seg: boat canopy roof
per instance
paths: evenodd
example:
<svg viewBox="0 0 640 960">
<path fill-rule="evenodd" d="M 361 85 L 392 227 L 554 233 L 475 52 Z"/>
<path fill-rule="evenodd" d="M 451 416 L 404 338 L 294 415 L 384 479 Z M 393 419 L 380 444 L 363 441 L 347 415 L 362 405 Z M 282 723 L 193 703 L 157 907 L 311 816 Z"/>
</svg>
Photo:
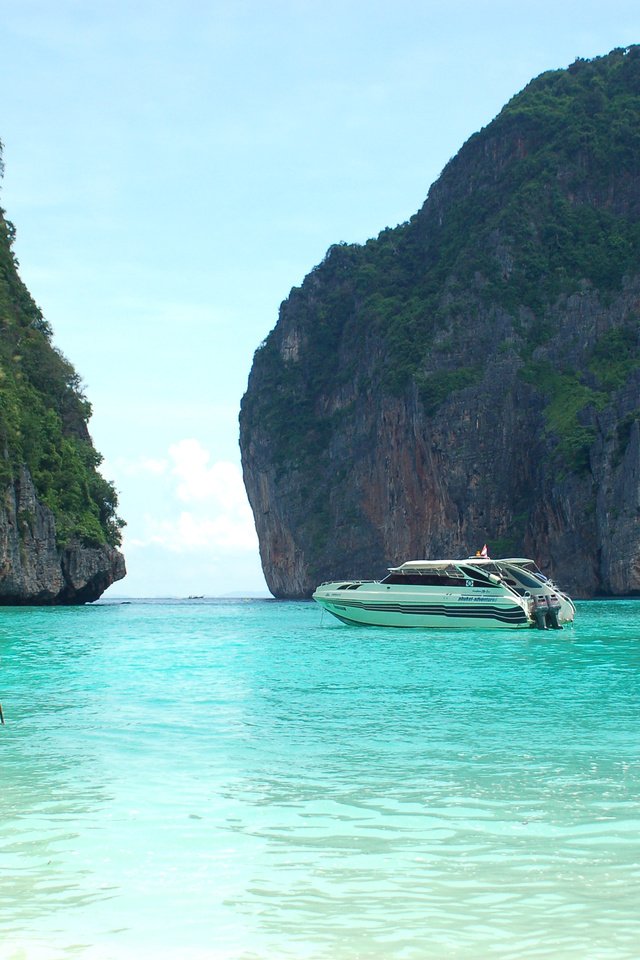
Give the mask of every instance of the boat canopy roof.
<svg viewBox="0 0 640 960">
<path fill-rule="evenodd" d="M 408 573 L 423 570 L 433 570 L 446 569 L 452 566 L 466 565 L 471 564 L 476 566 L 500 564 L 504 563 L 520 565 L 529 564 L 536 564 L 533 560 L 525 558 L 503 558 L 497 559 L 486 557 L 470 557 L 465 559 L 433 560 L 416 560 L 408 561 L 396 567 L 390 567 L 389 570 L 394 573 Z"/>
</svg>

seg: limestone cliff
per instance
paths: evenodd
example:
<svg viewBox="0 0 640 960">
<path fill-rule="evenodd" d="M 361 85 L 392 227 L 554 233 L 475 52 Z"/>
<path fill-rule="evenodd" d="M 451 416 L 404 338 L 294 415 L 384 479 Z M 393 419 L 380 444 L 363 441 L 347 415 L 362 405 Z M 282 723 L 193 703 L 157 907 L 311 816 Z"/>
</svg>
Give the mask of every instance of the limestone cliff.
<svg viewBox="0 0 640 960">
<path fill-rule="evenodd" d="M 113 487 L 97 471 L 101 459 L 93 445 L 86 425 L 92 409 L 84 396 L 78 375 L 67 359 L 51 345 L 51 330 L 19 278 L 11 248 L 15 230 L 0 210 L 0 604 L 80 604 L 97 599 L 109 585 L 125 576 L 124 557 L 117 551 L 122 523 L 116 514 L 117 498 Z"/>
<path fill-rule="evenodd" d="M 95 600 L 114 582 L 123 578 L 126 572 L 123 555 L 108 544 L 90 543 L 74 538 L 61 548 L 57 543 L 55 518 L 51 510 L 38 500 L 32 479 L 27 469 L 22 467 L 13 483 L 6 487 L 0 507 L 0 605 L 49 604 L 77 604 Z"/>
<path fill-rule="evenodd" d="M 640 594 L 640 48 L 634 47 L 537 77 L 487 128 L 469 140 L 434 184 L 422 209 L 408 222 L 363 245 L 336 245 L 282 305 L 278 324 L 256 353 L 239 420 L 244 479 L 255 517 L 266 581 L 276 597 L 307 597 L 320 580 L 383 575 L 387 566 L 410 558 L 464 556 L 488 542 L 494 555 L 530 555 L 576 596 Z"/>
</svg>

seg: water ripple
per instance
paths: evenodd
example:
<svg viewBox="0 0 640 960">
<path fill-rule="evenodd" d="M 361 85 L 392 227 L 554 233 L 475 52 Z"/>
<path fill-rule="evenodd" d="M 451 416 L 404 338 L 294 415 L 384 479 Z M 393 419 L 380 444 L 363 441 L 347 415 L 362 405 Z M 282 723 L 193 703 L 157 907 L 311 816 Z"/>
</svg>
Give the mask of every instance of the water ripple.
<svg viewBox="0 0 640 960">
<path fill-rule="evenodd" d="M 370 631 L 323 624 L 313 604 L 232 603 L 140 604 L 61 610 L 4 610 L 0 624 L 0 693 L 8 723 L 0 732 L 3 795 L 0 843 L 0 960 L 465 960 L 637 960 L 637 912 L 640 875 L 639 604 L 627 602 L 581 604 L 576 627 L 557 636 Z"/>
</svg>

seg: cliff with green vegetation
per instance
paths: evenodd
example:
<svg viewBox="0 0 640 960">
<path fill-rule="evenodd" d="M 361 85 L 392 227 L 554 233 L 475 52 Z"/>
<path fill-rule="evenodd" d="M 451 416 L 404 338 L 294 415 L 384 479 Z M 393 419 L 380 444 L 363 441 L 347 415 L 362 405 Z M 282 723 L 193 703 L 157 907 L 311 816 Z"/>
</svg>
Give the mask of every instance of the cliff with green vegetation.
<svg viewBox="0 0 640 960">
<path fill-rule="evenodd" d="M 86 425 L 92 410 L 83 392 L 80 378 L 68 360 L 52 345 L 50 328 L 19 277 L 11 248 L 15 230 L 0 210 L 0 604 L 28 604 L 80 603 L 96 599 L 111 583 L 125 576 L 124 558 L 118 551 L 122 522 L 117 515 L 117 498 L 113 486 L 97 471 L 101 458 L 94 448 Z"/>
<path fill-rule="evenodd" d="M 337 244 L 282 305 L 277 325 L 256 352 L 240 417 L 244 479 L 256 521 L 264 572 L 276 597 L 307 597 L 318 582 L 339 577 L 380 577 L 388 565 L 412 558 L 466 556 L 487 541 L 494 555 L 529 555 L 577 596 L 640 594 L 640 46 L 543 74 L 511 100 L 492 123 L 469 139 L 433 186 L 421 210 L 411 220 L 362 245 Z"/>
</svg>

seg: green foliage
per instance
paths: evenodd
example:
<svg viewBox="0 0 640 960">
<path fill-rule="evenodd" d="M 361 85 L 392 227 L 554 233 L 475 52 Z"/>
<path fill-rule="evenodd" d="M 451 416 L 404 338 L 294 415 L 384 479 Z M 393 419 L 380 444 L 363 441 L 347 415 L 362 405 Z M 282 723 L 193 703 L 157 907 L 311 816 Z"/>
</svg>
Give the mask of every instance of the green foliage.
<svg viewBox="0 0 640 960">
<path fill-rule="evenodd" d="M 123 522 L 117 517 L 117 496 L 113 487 L 98 471 L 101 458 L 92 445 L 86 424 L 92 409 L 83 394 L 80 378 L 70 363 L 50 342 L 51 330 L 17 275 L 11 244 L 16 232 L 0 211 L 0 487 L 6 487 L 16 476 L 22 464 L 30 470 L 38 497 L 54 512 L 58 544 L 63 545 L 74 537 L 88 544 L 120 544 Z M 34 519 L 20 516 L 21 529 L 25 529 Z"/>
<path fill-rule="evenodd" d="M 577 292 L 586 280 L 605 295 L 620 289 L 624 276 L 635 270 L 640 258 L 640 223 L 626 198 L 640 169 L 640 48 L 632 47 L 592 61 L 580 61 L 567 71 L 552 71 L 538 78 L 508 104 L 490 127 L 473 137 L 445 169 L 441 181 L 447 198 L 444 215 L 432 201 L 408 223 L 385 231 L 361 248 L 343 245 L 333 247 L 313 276 L 313 309 L 318 312 L 320 296 L 336 321 L 327 347 L 334 350 L 345 324 L 356 322 L 361 330 L 373 327 L 385 339 L 386 358 L 380 374 L 385 387 L 398 393 L 421 371 L 432 352 L 435 332 L 470 322 L 481 303 L 492 309 L 500 306 L 516 316 L 524 306 L 541 318 L 559 298 Z M 550 336 L 551 328 L 541 323 L 530 333 L 538 345 Z M 342 309 L 335 310 L 328 300 L 340 290 Z"/>
<path fill-rule="evenodd" d="M 596 377 L 603 389 L 610 391 L 620 388 L 625 384 L 631 371 L 640 367 L 640 321 L 636 318 L 632 318 L 628 323 L 621 327 L 614 328 L 600 337 L 591 354 L 589 369 Z"/>
<path fill-rule="evenodd" d="M 580 472 L 588 468 L 588 453 L 595 436 L 595 429 L 585 423 L 590 408 L 595 411 L 602 410 L 609 401 L 613 392 L 624 386 L 633 370 L 640 368 L 640 326 L 636 317 L 630 317 L 624 325 L 616 327 L 601 335 L 589 353 L 588 363 L 584 372 L 569 371 L 540 362 L 527 362 L 522 371 L 523 378 L 536 385 L 546 399 L 544 411 L 548 432 L 559 439 L 561 454 L 567 467 Z M 632 415 L 618 426 L 617 448 L 613 458 L 617 463 L 628 441 L 630 425 L 635 420 Z"/>
<path fill-rule="evenodd" d="M 334 415 L 324 411 L 321 398 L 338 395 L 341 385 L 355 382 L 401 395 L 413 383 L 428 415 L 434 415 L 450 394 L 482 379 L 484 362 L 504 348 L 505 340 L 488 330 L 494 316 L 505 333 L 516 363 L 525 361 L 525 373 L 542 393 L 547 431 L 555 439 L 567 470 L 585 470 L 594 433 L 592 412 L 603 407 L 639 364 L 638 317 L 628 317 L 620 328 L 600 336 L 591 352 L 583 347 L 578 370 L 528 362 L 528 358 L 555 335 L 554 321 L 570 296 L 594 289 L 602 303 L 622 292 L 626 277 L 637 276 L 640 262 L 640 221 L 637 216 L 640 163 L 640 47 L 632 47 L 539 76 L 508 104 L 488 127 L 472 137 L 445 169 L 423 209 L 407 223 L 385 231 L 362 246 L 337 244 L 283 305 L 279 326 L 256 355 L 257 387 L 246 395 L 242 415 L 244 427 L 259 423 L 274 445 L 277 462 L 286 470 L 328 453 Z M 301 341 L 295 357 L 280 348 L 284 330 L 293 331 Z M 452 371 L 453 355 L 463 366 Z"/>
<path fill-rule="evenodd" d="M 420 396 L 427 415 L 433 415 L 451 393 L 477 383 L 483 374 L 479 367 L 466 367 L 453 370 L 438 371 L 428 376 L 419 375 L 417 379 Z"/>
<path fill-rule="evenodd" d="M 584 383 L 580 374 L 561 372 L 544 363 L 531 363 L 523 368 L 523 378 L 536 385 L 545 397 L 547 401 L 544 412 L 548 433 L 559 440 L 558 452 L 566 468 L 577 473 L 585 471 L 589 465 L 589 450 L 595 438 L 595 428 L 583 423 L 584 413 L 591 407 L 600 411 L 609 399 L 605 393 L 593 389 Z"/>
<path fill-rule="evenodd" d="M 412 282 L 393 283 L 387 296 L 397 301 L 392 315 L 387 312 L 389 363 L 394 378 L 405 381 L 420 369 L 423 358 L 430 353 L 434 331 L 468 315 L 478 302 L 516 314 L 523 306 L 540 315 L 561 296 L 576 292 L 586 280 L 605 293 L 619 290 L 624 276 L 635 270 L 640 259 L 640 224 L 634 212 L 635 180 L 640 169 L 640 48 L 633 47 L 593 61 L 577 63 L 571 70 L 548 73 L 534 81 L 503 110 L 490 127 L 473 137 L 442 174 L 447 193 L 446 216 L 434 217 L 429 205 L 410 223 L 385 236 L 385 251 L 391 246 L 401 253 L 412 274 Z M 389 255 L 370 247 L 382 271 Z M 389 288 L 388 280 L 379 278 L 377 284 Z"/>
</svg>

